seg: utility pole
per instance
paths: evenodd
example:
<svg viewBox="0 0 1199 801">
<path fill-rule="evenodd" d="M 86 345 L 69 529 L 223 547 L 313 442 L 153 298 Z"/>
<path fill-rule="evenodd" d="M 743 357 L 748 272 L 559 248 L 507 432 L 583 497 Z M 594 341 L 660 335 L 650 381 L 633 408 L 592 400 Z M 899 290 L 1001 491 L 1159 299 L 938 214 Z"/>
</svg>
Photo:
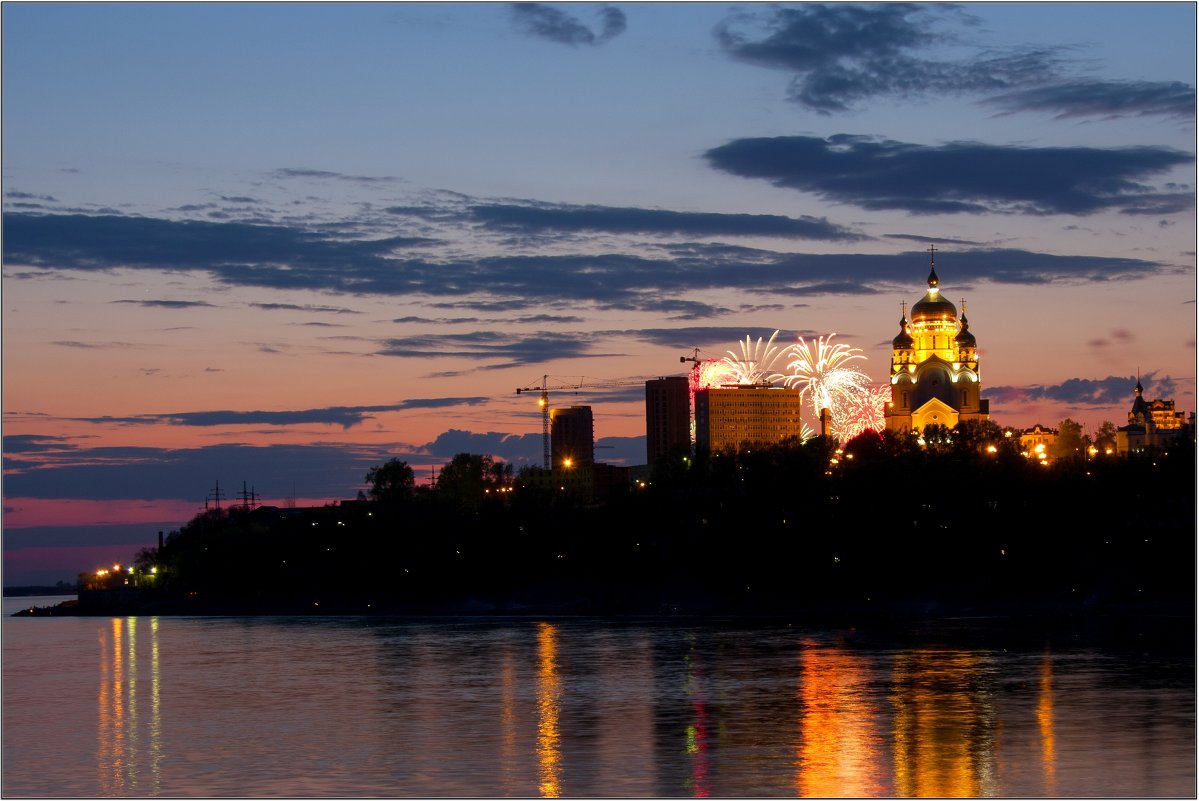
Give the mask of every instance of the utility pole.
<svg viewBox="0 0 1199 801">
<path fill-rule="evenodd" d="M 256 506 L 258 500 L 253 488 L 247 489 L 245 481 L 243 479 L 243 489 L 239 494 L 244 509 L 248 510 Z"/>
<path fill-rule="evenodd" d="M 219 481 L 216 481 L 213 489 L 205 501 L 205 509 L 209 510 L 209 501 L 213 502 L 215 510 L 221 510 L 221 501 L 224 497 L 223 492 L 219 486 Z"/>
</svg>

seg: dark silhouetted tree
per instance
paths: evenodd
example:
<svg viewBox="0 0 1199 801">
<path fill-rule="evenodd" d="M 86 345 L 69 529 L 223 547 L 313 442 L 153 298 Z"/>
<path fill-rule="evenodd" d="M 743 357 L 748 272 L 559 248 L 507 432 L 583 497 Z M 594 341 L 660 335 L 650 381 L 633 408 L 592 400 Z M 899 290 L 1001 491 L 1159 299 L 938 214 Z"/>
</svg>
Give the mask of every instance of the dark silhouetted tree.
<svg viewBox="0 0 1199 801">
<path fill-rule="evenodd" d="M 380 466 L 372 467 L 365 476 L 365 482 L 370 485 L 369 496 L 373 501 L 388 503 L 402 502 L 412 497 L 415 485 L 414 471 L 406 462 L 394 458 Z"/>
<path fill-rule="evenodd" d="M 439 497 L 462 509 L 475 510 L 480 506 L 486 490 L 493 490 L 512 482 L 513 466 L 487 455 L 459 453 L 443 466 L 436 480 L 436 490 Z"/>
<path fill-rule="evenodd" d="M 1082 435 L 1082 425 L 1067 417 L 1059 423 L 1057 437 L 1052 448 L 1052 453 L 1057 460 L 1066 460 L 1081 459 L 1084 454 L 1085 442 Z"/>
<path fill-rule="evenodd" d="M 1115 450 L 1117 427 L 1110 421 L 1103 421 L 1099 426 L 1095 433 L 1094 442 L 1095 446 L 1102 455 L 1107 449 Z"/>
</svg>

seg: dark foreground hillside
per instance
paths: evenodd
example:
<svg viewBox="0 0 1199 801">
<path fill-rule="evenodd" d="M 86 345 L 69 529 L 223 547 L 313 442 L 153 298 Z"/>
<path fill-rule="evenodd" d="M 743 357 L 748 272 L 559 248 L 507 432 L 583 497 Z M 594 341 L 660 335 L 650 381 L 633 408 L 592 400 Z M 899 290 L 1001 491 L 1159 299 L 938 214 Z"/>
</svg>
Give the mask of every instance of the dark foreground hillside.
<svg viewBox="0 0 1199 801">
<path fill-rule="evenodd" d="M 1195 481 L 1193 441 L 1157 457 L 1064 461 L 1045 468 L 1001 447 L 993 452 L 959 440 L 917 446 L 889 437 L 863 436 L 834 454 L 821 441 L 661 463 L 651 484 L 585 503 L 575 494 L 514 482 L 511 492 L 414 493 L 392 501 L 358 501 L 314 509 L 235 509 L 203 514 L 139 557 L 134 581 L 82 593 L 71 613 L 292 614 L 701 614 L 784 615 L 847 621 L 927 614 L 1155 609 L 1193 611 L 1195 578 Z"/>
</svg>

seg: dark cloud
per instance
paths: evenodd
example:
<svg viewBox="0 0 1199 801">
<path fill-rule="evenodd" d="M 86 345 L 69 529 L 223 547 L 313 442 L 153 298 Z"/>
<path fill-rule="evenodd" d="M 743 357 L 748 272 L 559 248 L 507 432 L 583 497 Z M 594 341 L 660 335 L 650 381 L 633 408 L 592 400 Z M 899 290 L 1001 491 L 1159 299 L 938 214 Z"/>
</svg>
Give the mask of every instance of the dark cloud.
<svg viewBox="0 0 1199 801">
<path fill-rule="evenodd" d="M 431 308 L 448 309 L 467 309 L 484 312 L 501 312 L 520 311 L 539 305 L 536 301 L 517 299 L 508 299 L 504 300 L 468 300 L 449 302 L 436 302 L 428 304 Z"/>
<path fill-rule="evenodd" d="M 81 349 L 103 349 L 118 348 L 122 349 L 147 347 L 144 343 L 135 343 L 111 341 L 96 341 L 60 340 L 49 343 L 57 346 Z"/>
<path fill-rule="evenodd" d="M 1124 376 L 1111 376 L 1101 379 L 1071 378 L 1058 384 L 1050 385 L 1001 386 L 987 388 L 983 393 L 994 401 L 1006 403 L 1047 400 L 1079 405 L 1102 406 L 1127 404 L 1130 409 L 1134 398 L 1134 387 L 1138 380 L 1136 375 Z M 1139 377 L 1147 398 L 1158 397 L 1169 398 L 1177 389 L 1177 382 L 1172 377 L 1151 372 Z"/>
<path fill-rule="evenodd" d="M 331 171 L 299 168 L 280 168 L 269 173 L 272 177 L 280 179 L 297 178 L 313 178 L 325 180 L 333 180 L 364 184 L 391 183 L 401 181 L 402 179 L 390 176 L 362 176 L 345 174 Z M 252 198 L 241 202 L 255 202 Z"/>
<path fill-rule="evenodd" d="M 449 458 L 459 453 L 471 453 L 492 455 L 513 463 L 540 464 L 542 456 L 542 437 L 540 433 L 517 434 L 496 432 L 480 433 L 456 429 L 451 429 L 439 435 L 434 441 L 425 444 L 422 449 L 433 456 Z"/>
<path fill-rule="evenodd" d="M 14 190 L 5 191 L 5 197 L 20 200 L 33 200 L 57 203 L 58 201 L 54 196 L 38 194 Z"/>
<path fill-rule="evenodd" d="M 155 300 L 117 300 L 111 302 L 121 304 L 131 304 L 151 308 L 183 309 L 201 307 L 206 307 L 213 308 L 214 304 L 204 301 Z"/>
<path fill-rule="evenodd" d="M 10 454 L 38 454 L 46 452 L 60 452 L 70 450 L 76 450 L 79 446 L 70 438 L 61 436 L 34 434 L 32 435 L 4 435 L 3 440 L 3 451 L 6 457 Z"/>
<path fill-rule="evenodd" d="M 387 446 L 370 447 L 337 443 L 333 444 L 255 446 L 232 444 L 183 449 L 140 447 L 97 448 L 69 454 L 57 462 L 39 464 L 35 468 L 5 473 L 4 484 L 5 498 L 152 499 L 192 499 L 201 507 L 215 479 L 229 490 L 245 481 L 254 486 L 260 496 L 280 498 L 294 494 L 300 497 L 350 498 L 364 485 L 363 478 L 371 465 L 385 461 L 393 455 L 379 450 Z"/>
<path fill-rule="evenodd" d="M 730 313 L 730 309 L 702 302 L 663 297 L 657 293 L 647 293 L 637 298 L 627 298 L 615 303 L 598 304 L 598 310 L 641 311 L 667 316 L 673 320 L 689 320 L 706 319 Z"/>
<path fill-rule="evenodd" d="M 561 359 L 573 359 L 611 355 L 607 353 L 590 353 L 593 337 L 587 334 L 542 332 L 525 335 L 513 335 L 493 330 L 448 334 L 425 334 L 416 336 L 388 339 L 378 355 L 414 358 L 466 358 L 478 361 L 502 360 L 500 364 L 487 365 L 492 369 L 540 363 Z"/>
<path fill-rule="evenodd" d="M 1157 115 L 1192 121 L 1196 113 L 1195 88 L 1181 82 L 1105 81 L 1074 80 L 1009 92 L 983 100 L 985 104 L 995 106 L 1007 113 L 1037 111 L 1050 113 L 1058 118 L 1091 117 L 1144 116 Z"/>
<path fill-rule="evenodd" d="M 730 309 L 680 297 L 685 292 L 753 290 L 758 298 L 893 291 L 897 278 L 921 272 L 926 254 L 800 254 L 718 244 L 684 243 L 647 250 L 661 257 L 615 253 L 587 255 L 510 255 L 442 261 L 406 258 L 398 239 L 370 240 L 318 233 L 300 228 L 107 216 L 13 214 L 3 215 L 4 263 L 53 270 L 108 270 L 118 268 L 205 272 L 223 285 L 364 295 L 419 297 L 426 310 L 469 310 L 474 317 L 522 313 L 527 322 L 563 323 L 585 307 L 652 313 L 678 319 L 695 319 L 728 313 Z M 1059 256 L 1012 249 L 969 248 L 945 254 L 947 268 L 957 284 L 986 279 L 1014 283 L 1136 278 L 1189 266 L 1104 256 Z M 259 308 L 342 313 L 340 307 L 258 304 Z M 67 347 L 111 347 L 114 343 L 59 341 Z M 836 184 L 827 164 L 818 178 Z M 403 340 L 396 342 L 397 352 L 406 350 Z M 778 167 L 762 160 L 763 169 Z M 868 195 L 866 185 L 854 190 Z"/>
<path fill-rule="evenodd" d="M 535 315 L 525 315 L 516 317 L 507 322 L 523 324 L 573 324 L 585 322 L 583 317 L 569 315 L 533 314 Z M 499 322 L 498 319 L 493 322 Z"/>
<path fill-rule="evenodd" d="M 276 310 L 289 311 L 297 311 L 323 313 L 346 314 L 360 314 L 360 312 L 351 308 L 308 304 L 268 303 L 250 303 L 250 307 L 272 311 Z"/>
<path fill-rule="evenodd" d="M 978 56 L 972 59 L 940 60 L 919 57 L 920 51 L 950 41 L 951 37 L 937 28 L 951 17 L 961 18 L 955 8 L 899 3 L 873 6 L 808 4 L 797 8 L 777 8 L 765 15 L 736 14 L 718 26 L 714 34 L 723 50 L 734 59 L 794 73 L 789 90 L 790 99 L 821 113 L 844 111 L 865 100 L 881 95 L 911 96 L 929 93 L 947 94 L 1002 90 L 1053 77 L 1058 57 L 1050 50 L 1028 50 Z"/>
<path fill-rule="evenodd" d="M 378 414 L 418 408 L 438 408 L 479 405 L 486 402 L 488 398 L 476 396 L 439 398 L 411 399 L 392 404 L 359 406 L 336 406 L 302 410 L 254 410 L 250 411 L 222 410 L 149 414 L 121 417 L 107 416 L 95 418 L 70 418 L 77 421 L 128 425 L 164 424 L 202 427 L 240 425 L 258 425 L 281 426 L 312 424 L 339 425 L 346 429 L 353 427 Z"/>
<path fill-rule="evenodd" d="M 248 278 L 287 265 L 310 278 L 320 275 L 329 277 L 350 258 L 359 265 L 386 265 L 382 257 L 408 242 L 403 239 L 337 241 L 303 229 L 232 222 L 182 221 L 124 216 L 50 215 L 10 214 L 3 216 L 4 260 L 32 265 L 80 269 L 108 269 L 118 267 L 209 270 L 226 279 L 240 275 Z"/>
<path fill-rule="evenodd" d="M 455 324 L 478 323 L 483 321 L 477 317 L 442 318 L 436 319 L 410 315 L 400 318 L 395 318 L 391 322 L 399 324 L 410 323 L 416 323 L 428 325 L 442 325 Z"/>
<path fill-rule="evenodd" d="M 884 234 L 883 237 L 887 239 L 910 241 L 941 245 L 947 243 L 969 247 L 982 245 L 983 243 L 976 241 L 957 238 L 945 237 L 936 237 L 908 234 Z"/>
<path fill-rule="evenodd" d="M 1062 118 L 1160 115 L 1188 119 L 1195 115 L 1195 88 L 1178 82 L 1124 82 L 1081 79 L 1070 75 L 1075 50 L 1068 45 L 1052 48 L 1017 47 L 1004 50 L 981 46 L 962 35 L 977 22 L 959 6 L 889 3 L 876 5 L 806 4 L 797 8 L 775 8 L 763 13 L 735 13 L 715 29 L 716 39 L 727 55 L 741 61 L 790 73 L 789 99 L 821 114 L 848 111 L 878 97 L 904 98 L 970 94 L 985 96 L 982 101 L 1006 112 L 1046 112 Z M 955 57 L 936 57 L 936 52 L 948 53 L 947 47 L 955 48 Z"/>
<path fill-rule="evenodd" d="M 471 206 L 470 214 L 490 228 L 512 231 L 533 232 L 574 232 L 585 231 L 624 234 L 630 233 L 717 236 L 765 236 L 795 239 L 850 241 L 861 240 L 862 236 L 822 218 L 805 217 L 793 218 L 777 215 L 707 213 L 597 206 L 535 205 L 496 205 Z"/>
<path fill-rule="evenodd" d="M 633 437 L 603 437 L 596 440 L 595 447 L 595 457 L 597 462 L 620 464 L 626 466 L 647 464 L 646 436 L 642 435 Z"/>
<path fill-rule="evenodd" d="M 1148 177 L 1195 162 L 1191 155 L 1164 147 L 1107 148 L 1071 147 L 1040 148 L 956 142 L 930 146 L 842 134 L 825 139 L 803 136 L 737 139 L 703 154 L 713 167 L 738 176 L 765 179 L 775 185 L 812 193 L 824 199 L 872 210 L 897 209 L 915 213 L 972 213 L 1001 212 L 1042 215 L 1056 213 L 1082 215 L 1111 209 L 1131 214 L 1165 214 L 1193 208 L 1194 192 L 1178 190 L 1160 192 L 1143 183 Z"/>
<path fill-rule="evenodd" d="M 776 329 L 766 329 L 725 326 L 702 326 L 700 327 L 658 328 L 638 329 L 612 333 L 621 333 L 656 345 L 676 348 L 682 351 L 689 351 L 697 347 L 704 349 L 719 348 L 719 354 L 708 354 L 710 358 L 723 356 L 725 350 L 734 349 L 737 342 L 748 336 L 754 339 L 761 338 L 765 341 L 769 339 Z M 797 336 L 815 336 L 814 332 L 807 330 L 793 332 L 781 328 L 776 343 L 788 344 Z"/>
<path fill-rule="evenodd" d="M 518 30 L 528 35 L 571 46 L 603 44 L 623 32 L 626 27 L 626 18 L 622 11 L 614 7 L 605 5 L 599 8 L 600 30 L 597 34 L 576 18 L 562 11 L 540 3 L 514 3 L 511 7 L 514 22 Z"/>
</svg>

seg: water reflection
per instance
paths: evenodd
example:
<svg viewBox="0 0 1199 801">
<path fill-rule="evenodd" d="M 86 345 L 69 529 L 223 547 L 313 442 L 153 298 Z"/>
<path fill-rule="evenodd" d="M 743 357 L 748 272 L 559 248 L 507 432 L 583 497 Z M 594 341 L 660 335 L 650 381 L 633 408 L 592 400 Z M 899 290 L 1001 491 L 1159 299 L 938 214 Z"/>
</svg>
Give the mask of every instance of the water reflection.
<svg viewBox="0 0 1199 801">
<path fill-rule="evenodd" d="M 1053 795 L 1056 791 L 1056 769 L 1053 707 L 1052 660 L 1047 652 L 1041 661 L 1039 691 L 1037 710 L 1037 718 L 1041 741 L 1042 766 L 1044 777 L 1045 795 Z"/>
<path fill-rule="evenodd" d="M 931 650 L 914 650 L 896 655 L 892 673 L 893 742 L 896 794 L 904 796 L 935 797 L 969 797 L 994 794 L 994 755 L 991 747 L 994 728 L 994 716 L 988 695 L 981 686 L 986 668 L 978 653 Z"/>
<path fill-rule="evenodd" d="M 690 760 L 690 774 L 686 787 L 697 797 L 704 798 L 710 796 L 709 773 L 709 741 L 708 702 L 701 656 L 695 645 L 695 639 L 693 635 L 690 639 L 690 650 L 685 656 L 686 673 L 685 682 L 685 690 L 690 707 L 690 716 L 685 732 L 686 752 Z"/>
<path fill-rule="evenodd" d="M 144 732 L 139 723 L 139 712 L 138 617 L 113 618 L 108 628 L 100 631 L 100 679 L 97 696 L 98 707 L 97 764 L 99 775 L 98 785 L 102 795 L 157 794 L 161 788 L 162 745 L 161 740 L 161 695 L 157 617 L 149 620 L 150 640 L 150 721 Z M 143 735 L 147 738 L 148 765 L 144 765 L 139 752 Z M 150 787 L 141 787 L 143 767 L 148 767 Z"/>
<path fill-rule="evenodd" d="M 501 750 L 502 782 L 505 795 L 515 795 L 516 723 L 516 684 L 514 660 L 510 644 L 506 642 L 501 644 L 500 665 L 501 680 L 500 685 L 501 693 L 500 698 Z"/>
<path fill-rule="evenodd" d="M 799 717 L 795 783 L 798 794 L 805 797 L 863 797 L 889 794 L 882 775 L 884 764 L 876 735 L 881 713 L 872 699 L 869 684 L 869 668 L 861 658 L 837 648 L 822 648 L 808 641 L 800 651 L 798 691 Z"/>
<path fill-rule="evenodd" d="M 557 628 L 552 623 L 540 622 L 537 630 L 538 650 L 537 703 L 538 710 L 537 749 L 539 776 L 539 789 L 542 797 L 558 797 L 560 793 L 559 775 L 560 767 L 559 698 L 561 691 L 556 662 L 557 640 Z"/>
<path fill-rule="evenodd" d="M 1008 653 L 993 648 L 877 647 L 824 632 L 584 620 L 456 622 L 119 619 L 6 623 L 3 794 L 10 797 L 262 796 L 543 797 L 784 797 L 1194 795 L 1195 697 L 1192 656 L 1176 657 L 1174 662 L 1078 649 Z"/>
</svg>

